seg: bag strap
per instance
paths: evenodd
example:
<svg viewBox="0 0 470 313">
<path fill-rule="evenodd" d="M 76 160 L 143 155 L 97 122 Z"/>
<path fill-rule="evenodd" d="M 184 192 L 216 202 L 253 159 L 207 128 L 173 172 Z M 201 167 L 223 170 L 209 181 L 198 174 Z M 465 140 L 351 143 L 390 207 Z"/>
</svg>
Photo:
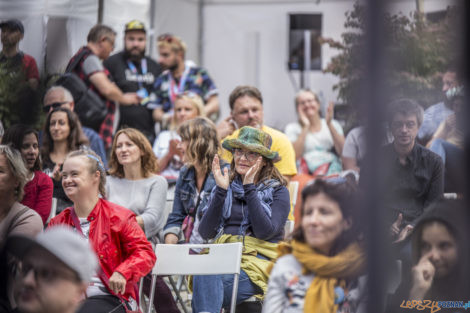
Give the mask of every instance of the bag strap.
<svg viewBox="0 0 470 313">
<path fill-rule="evenodd" d="M 73 71 L 85 55 L 90 53 L 89 50 L 88 52 L 86 47 L 82 49 L 82 50 L 73 60 L 67 67 L 65 71 L 65 73 L 69 73 Z"/>
<path fill-rule="evenodd" d="M 14 224 L 18 220 L 20 216 L 27 212 L 30 208 L 25 206 L 22 209 L 15 214 L 8 227 L 7 232 L 6 234 L 8 235 L 12 229 Z"/>
</svg>

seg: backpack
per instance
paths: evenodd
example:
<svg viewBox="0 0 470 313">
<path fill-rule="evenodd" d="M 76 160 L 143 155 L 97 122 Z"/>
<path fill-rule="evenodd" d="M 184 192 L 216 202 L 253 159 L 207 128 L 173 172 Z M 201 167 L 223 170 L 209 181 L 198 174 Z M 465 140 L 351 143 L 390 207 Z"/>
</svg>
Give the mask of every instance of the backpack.
<svg viewBox="0 0 470 313">
<path fill-rule="evenodd" d="M 95 91 L 87 87 L 83 80 L 79 76 L 72 72 L 76 67 L 88 51 L 84 50 L 79 53 L 66 69 L 65 73 L 59 77 L 59 78 L 54 84 L 63 87 L 70 91 L 74 99 L 75 105 L 74 111 L 78 115 L 79 119 L 84 126 L 91 128 L 98 132 L 103 121 L 108 113 L 108 110 L 106 104 Z"/>
</svg>

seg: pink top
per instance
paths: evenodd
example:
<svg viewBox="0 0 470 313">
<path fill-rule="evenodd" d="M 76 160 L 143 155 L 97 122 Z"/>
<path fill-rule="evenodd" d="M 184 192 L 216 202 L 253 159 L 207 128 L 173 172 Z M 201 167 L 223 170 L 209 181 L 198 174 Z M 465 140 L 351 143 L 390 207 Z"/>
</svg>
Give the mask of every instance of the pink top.
<svg viewBox="0 0 470 313">
<path fill-rule="evenodd" d="M 35 171 L 33 179 L 26 184 L 24 188 L 24 195 L 23 199 L 20 203 L 36 211 L 41 217 L 44 224 L 46 223 L 50 213 L 52 201 L 53 189 L 53 183 L 50 177 L 46 174 L 40 171 Z"/>
</svg>

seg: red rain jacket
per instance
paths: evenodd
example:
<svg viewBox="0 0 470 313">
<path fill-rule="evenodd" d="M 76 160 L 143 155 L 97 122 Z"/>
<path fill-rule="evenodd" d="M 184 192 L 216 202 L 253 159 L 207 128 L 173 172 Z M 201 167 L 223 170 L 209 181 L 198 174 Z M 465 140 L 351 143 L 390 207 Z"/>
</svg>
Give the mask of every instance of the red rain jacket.
<svg viewBox="0 0 470 313">
<path fill-rule="evenodd" d="M 135 218 L 135 214 L 130 210 L 100 198 L 97 204 L 87 218 L 90 223 L 89 241 L 98 257 L 100 266 L 108 278 L 116 271 L 123 275 L 127 281 L 125 292 L 123 296 L 127 301 L 130 295 L 133 299 L 137 300 L 136 287 L 139 279 L 149 273 L 156 261 L 156 257 L 150 243 Z M 67 208 L 49 222 L 49 227 L 60 224 L 65 224 L 74 227 L 74 225 L 71 214 L 71 208 Z M 110 290 L 108 284 L 105 282 L 107 288 Z"/>
</svg>

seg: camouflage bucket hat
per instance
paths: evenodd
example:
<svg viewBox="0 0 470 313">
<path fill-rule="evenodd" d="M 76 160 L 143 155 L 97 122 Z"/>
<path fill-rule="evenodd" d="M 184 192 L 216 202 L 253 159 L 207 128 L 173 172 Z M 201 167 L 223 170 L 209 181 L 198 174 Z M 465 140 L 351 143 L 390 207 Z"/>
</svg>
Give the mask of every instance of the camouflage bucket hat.
<svg viewBox="0 0 470 313">
<path fill-rule="evenodd" d="M 238 148 L 247 150 L 258 153 L 263 156 L 276 162 L 280 161 L 281 159 L 278 153 L 274 151 L 270 150 L 272 143 L 272 139 L 270 135 L 263 131 L 259 129 L 247 126 L 241 128 L 238 134 L 238 137 L 234 139 L 227 139 L 223 141 L 222 146 L 231 152 L 233 152 L 233 150 Z"/>
</svg>

